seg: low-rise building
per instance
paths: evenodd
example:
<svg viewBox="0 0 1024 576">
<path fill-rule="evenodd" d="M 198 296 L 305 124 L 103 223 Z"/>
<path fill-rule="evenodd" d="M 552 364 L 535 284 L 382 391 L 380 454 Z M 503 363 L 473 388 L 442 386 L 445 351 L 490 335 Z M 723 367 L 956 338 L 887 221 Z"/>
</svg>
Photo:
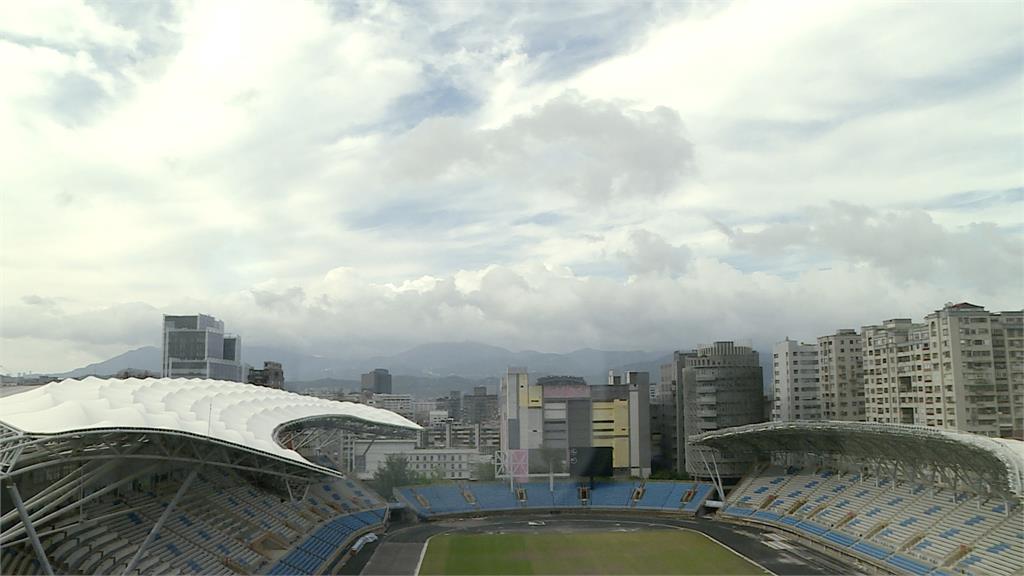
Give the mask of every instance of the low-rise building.
<svg viewBox="0 0 1024 576">
<path fill-rule="evenodd" d="M 480 453 L 477 449 L 457 448 L 417 449 L 415 440 L 378 440 L 359 439 L 354 441 L 352 472 L 361 480 L 371 479 L 379 468 L 383 467 L 389 456 L 397 455 L 406 459 L 411 470 L 422 475 L 431 475 L 437 478 L 452 480 L 471 480 L 476 478 L 476 471 L 479 464 L 491 462 L 491 457 Z"/>
<path fill-rule="evenodd" d="M 414 416 L 412 395 L 407 394 L 374 394 L 368 404 L 377 407 L 389 410 L 407 418 L 412 419 Z"/>
<path fill-rule="evenodd" d="M 248 368 L 248 383 L 278 389 L 283 389 L 284 385 L 284 371 L 281 363 L 270 361 L 265 361 L 263 369 Z"/>
</svg>

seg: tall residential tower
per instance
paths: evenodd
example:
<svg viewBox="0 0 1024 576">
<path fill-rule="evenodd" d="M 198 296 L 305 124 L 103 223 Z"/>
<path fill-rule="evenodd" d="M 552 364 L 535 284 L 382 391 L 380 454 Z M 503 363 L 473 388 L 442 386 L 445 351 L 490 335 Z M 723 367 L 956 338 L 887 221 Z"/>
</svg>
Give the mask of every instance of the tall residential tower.
<svg viewBox="0 0 1024 576">
<path fill-rule="evenodd" d="M 773 354 L 773 402 L 772 421 L 822 420 L 822 398 L 819 377 L 818 346 L 787 339 L 774 345 Z"/>
<path fill-rule="evenodd" d="M 821 389 L 823 420 L 861 421 L 865 419 L 863 352 L 861 336 L 853 329 L 840 329 L 835 333 L 817 338 L 819 382 Z"/>
<path fill-rule="evenodd" d="M 915 323 L 908 319 L 887 320 L 881 325 L 865 327 L 863 334 L 866 416 L 868 421 L 909 424 L 1000 437 L 1024 439 L 1024 311 L 994 313 L 969 303 L 950 304 L 926 317 L 924 323 Z"/>
</svg>

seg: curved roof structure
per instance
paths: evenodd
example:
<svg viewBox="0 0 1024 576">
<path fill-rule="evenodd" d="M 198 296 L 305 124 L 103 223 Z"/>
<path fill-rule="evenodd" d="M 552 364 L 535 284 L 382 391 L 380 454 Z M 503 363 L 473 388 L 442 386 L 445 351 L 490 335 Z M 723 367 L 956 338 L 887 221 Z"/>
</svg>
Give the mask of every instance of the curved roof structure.
<svg viewBox="0 0 1024 576">
<path fill-rule="evenodd" d="M 81 380 L 68 379 L 4 398 L 0 405 L 0 422 L 4 431 L 0 444 L 15 437 L 50 438 L 104 432 L 161 432 L 206 440 L 309 467 L 323 468 L 309 462 L 297 452 L 278 443 L 278 432 L 287 427 L 312 422 L 343 427 L 350 425 L 393 430 L 419 430 L 420 426 L 391 411 L 354 403 L 331 401 L 243 383 L 202 379 L 102 379 L 91 377 Z"/>
<path fill-rule="evenodd" d="M 970 473 L 984 481 L 993 492 L 1024 498 L 1024 442 L 906 425 L 863 422 L 775 422 L 755 424 L 713 431 L 690 437 L 690 442 L 715 448 L 731 450 L 747 450 L 763 453 L 786 451 L 824 455 L 841 454 L 868 460 L 875 459 L 954 469 Z"/>
</svg>

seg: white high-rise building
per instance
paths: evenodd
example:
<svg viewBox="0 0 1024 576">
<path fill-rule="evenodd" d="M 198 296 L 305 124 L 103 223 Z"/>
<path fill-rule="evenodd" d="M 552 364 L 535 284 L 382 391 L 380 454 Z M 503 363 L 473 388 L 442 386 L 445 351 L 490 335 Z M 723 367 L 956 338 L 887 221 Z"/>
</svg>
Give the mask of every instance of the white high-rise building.
<svg viewBox="0 0 1024 576">
<path fill-rule="evenodd" d="M 932 384 L 913 382 L 921 397 L 916 420 L 929 426 L 941 426 L 988 436 L 1024 439 L 1024 311 L 988 312 L 983 307 L 967 303 L 949 304 L 925 317 L 931 354 Z"/>
<path fill-rule="evenodd" d="M 862 331 L 866 411 L 866 420 L 874 422 L 908 424 L 916 424 L 915 412 L 919 399 L 914 389 L 913 381 L 931 387 L 930 354 L 927 336 L 927 326 L 905 318 L 885 320 L 881 325 L 865 326 Z"/>
<path fill-rule="evenodd" d="M 908 319 L 887 320 L 882 325 L 865 327 L 863 333 L 866 415 L 868 421 L 909 424 L 1000 437 L 1024 439 L 1024 311 L 993 313 L 976 304 L 950 304 L 926 317 L 924 323 L 914 323 Z"/>
<path fill-rule="evenodd" d="M 241 360 L 241 346 L 239 337 L 225 334 L 223 322 L 209 315 L 199 314 L 187 316 L 163 315 L 162 377 L 203 378 L 243 382 L 246 380 L 245 368 Z"/>
<path fill-rule="evenodd" d="M 774 345 L 773 353 L 773 402 L 772 421 L 822 420 L 822 400 L 818 364 L 818 348 L 816 344 L 809 344 L 787 339 Z"/>
<path fill-rule="evenodd" d="M 863 352 L 861 335 L 852 329 L 840 329 L 835 333 L 817 338 L 818 367 L 822 401 L 822 418 L 826 420 L 861 421 L 865 419 Z"/>
</svg>

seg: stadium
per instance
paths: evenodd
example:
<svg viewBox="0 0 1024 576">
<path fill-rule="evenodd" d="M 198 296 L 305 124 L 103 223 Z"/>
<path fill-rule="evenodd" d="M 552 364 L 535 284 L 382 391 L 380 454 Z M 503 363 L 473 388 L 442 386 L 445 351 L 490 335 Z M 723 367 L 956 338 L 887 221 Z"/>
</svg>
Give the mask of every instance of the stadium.
<svg viewBox="0 0 1024 576">
<path fill-rule="evenodd" d="M 727 454 L 747 453 L 756 464 L 736 485 L 728 486 L 716 475 L 713 456 L 706 464 L 707 476 L 701 481 L 512 477 L 492 482 L 458 482 L 400 487 L 391 503 L 339 470 L 323 447 L 343 433 L 384 438 L 414 434 L 420 427 L 395 413 L 356 404 L 329 401 L 236 383 L 204 380 L 91 380 L 56 382 L 5 398 L 0 409 L 0 479 L 3 483 L 0 570 L 4 574 L 486 574 L 523 573 L 826 574 L 860 572 L 891 574 L 1020 574 L 1024 561 L 1024 449 L 1021 442 L 898 425 L 836 422 L 755 424 L 692 436 L 689 442 Z"/>
</svg>

